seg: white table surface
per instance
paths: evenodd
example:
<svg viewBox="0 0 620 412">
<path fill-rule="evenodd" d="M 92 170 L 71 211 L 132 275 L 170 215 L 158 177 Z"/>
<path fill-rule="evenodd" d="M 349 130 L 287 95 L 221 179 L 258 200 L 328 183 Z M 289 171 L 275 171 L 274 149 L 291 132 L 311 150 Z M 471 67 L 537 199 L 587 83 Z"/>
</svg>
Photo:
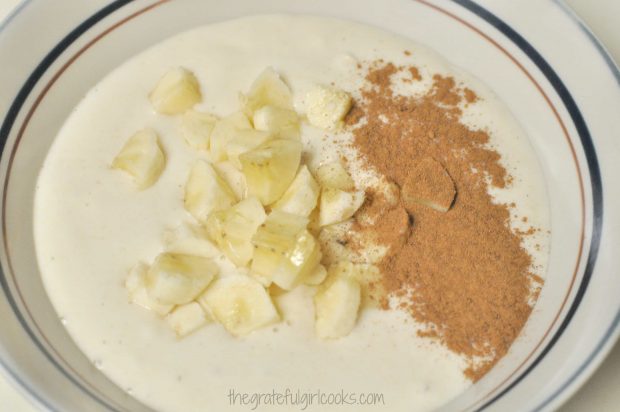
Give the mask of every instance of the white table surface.
<svg viewBox="0 0 620 412">
<path fill-rule="evenodd" d="M 583 387 L 561 408 L 561 412 L 582 412 L 586 411 L 607 412 L 615 412 L 620 411 L 620 360 L 620 342 L 615 347 L 601 367 Z M 589 26 L 608 49 L 617 62 L 620 62 L 620 0 L 615 0 L 565 0 Z M 8 382 L 0 375 L 0 412 L 35 412 L 35 408 Z M 0 22 L 18 4 L 20 0 L 0 0 Z"/>
</svg>

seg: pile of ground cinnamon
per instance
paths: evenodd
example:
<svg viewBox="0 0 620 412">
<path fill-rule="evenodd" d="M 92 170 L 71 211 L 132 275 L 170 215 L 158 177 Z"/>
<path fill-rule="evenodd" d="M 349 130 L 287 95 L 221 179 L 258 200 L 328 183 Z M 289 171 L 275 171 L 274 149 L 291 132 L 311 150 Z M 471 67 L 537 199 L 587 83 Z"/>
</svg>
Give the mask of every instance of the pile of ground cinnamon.
<svg viewBox="0 0 620 412">
<path fill-rule="evenodd" d="M 432 89 L 423 97 L 408 97 L 393 92 L 392 77 L 398 72 L 409 73 L 409 82 L 420 81 L 420 72 L 414 67 L 397 67 L 390 63 L 379 61 L 364 67 L 367 82 L 347 119 L 347 124 L 354 136 L 354 144 L 366 165 L 402 187 L 417 164 L 430 158 L 441 164 L 452 180 L 457 194 L 448 212 L 441 212 L 421 204 L 408 204 L 406 213 L 401 202 L 386 202 L 380 193 L 369 193 L 369 200 L 360 213 L 367 218 L 353 227 L 357 234 L 370 233 L 390 250 L 379 264 L 381 271 L 381 286 L 389 296 L 402 297 L 401 307 L 427 327 L 421 334 L 439 339 L 450 349 L 471 359 L 466 375 L 474 380 L 479 379 L 504 355 L 521 330 L 532 309 L 528 302 L 534 282 L 541 279 L 530 273 L 531 257 L 522 246 L 523 233 L 512 232 L 509 224 L 510 205 L 495 204 L 488 192 L 488 186 L 504 187 L 511 182 L 497 152 L 487 147 L 489 136 L 482 130 L 472 130 L 460 122 L 461 105 L 475 102 L 478 98 L 471 90 L 459 87 L 452 78 L 434 75 Z"/>
</svg>

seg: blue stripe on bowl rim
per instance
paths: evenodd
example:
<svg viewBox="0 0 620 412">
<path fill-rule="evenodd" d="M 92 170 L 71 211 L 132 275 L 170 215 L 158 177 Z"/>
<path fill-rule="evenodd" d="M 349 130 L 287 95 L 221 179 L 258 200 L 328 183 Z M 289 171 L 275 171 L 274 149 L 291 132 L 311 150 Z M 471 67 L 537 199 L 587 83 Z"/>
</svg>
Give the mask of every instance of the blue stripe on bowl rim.
<svg viewBox="0 0 620 412">
<path fill-rule="evenodd" d="M 599 166 L 593 142 L 586 123 L 574 99 L 558 75 L 537 50 L 523 37 L 502 20 L 472 0 L 450 0 L 454 3 L 466 9 L 491 25 L 528 56 L 545 77 L 562 101 L 570 116 L 578 133 L 587 162 L 592 190 L 593 224 L 589 251 L 583 276 L 575 297 L 558 329 L 544 348 L 529 366 L 505 388 L 477 409 L 482 410 L 492 405 L 517 385 L 541 362 L 562 336 L 580 305 L 591 279 L 599 249 L 603 214 L 603 190 Z M 30 75 L 14 99 L 0 128 L 0 152 L 3 152 L 9 135 L 17 117 L 25 102 L 39 81 L 51 66 L 74 42 L 100 21 L 133 1 L 134 0 L 115 0 L 95 13 L 75 28 L 47 54 Z M 20 323 L 34 343 L 61 373 L 98 403 L 112 411 L 119 411 L 85 387 L 59 364 L 38 339 L 17 307 L 4 274 L 0 272 L 0 283 L 4 292 Z M 620 323 L 620 311 L 600 342 L 577 370 L 552 394 L 533 410 L 538 410 L 548 405 L 573 383 L 600 354 L 614 334 Z M 4 363 L 0 360 L 2 367 L 35 399 L 51 411 L 57 410 L 51 405 Z M 580 25 L 597 50 L 603 55 L 615 77 L 620 80 L 620 73 L 595 37 Z M 0 28 L 1 31 L 15 14 L 12 14 Z M 21 8 L 30 1 L 23 1 Z"/>
</svg>

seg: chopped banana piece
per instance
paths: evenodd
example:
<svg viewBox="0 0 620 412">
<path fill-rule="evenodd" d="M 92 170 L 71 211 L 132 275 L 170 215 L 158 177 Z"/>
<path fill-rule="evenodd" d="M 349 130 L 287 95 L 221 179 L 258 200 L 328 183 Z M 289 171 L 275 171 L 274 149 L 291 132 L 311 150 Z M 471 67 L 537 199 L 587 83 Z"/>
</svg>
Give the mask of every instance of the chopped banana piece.
<svg viewBox="0 0 620 412">
<path fill-rule="evenodd" d="M 363 228 L 370 228 L 378 222 L 380 218 L 384 216 L 389 210 L 380 209 L 376 206 L 379 202 L 376 197 L 370 197 L 364 205 L 358 211 L 355 215 L 355 219 L 358 224 Z"/>
<path fill-rule="evenodd" d="M 208 239 L 205 229 L 201 226 L 197 226 L 189 223 L 184 223 L 178 227 L 164 231 L 164 243 L 167 251 L 172 253 L 185 254 L 210 258 L 217 258 L 221 253 L 217 247 Z"/>
<path fill-rule="evenodd" d="M 342 127 L 344 117 L 347 115 L 352 105 L 352 100 L 349 94 L 344 91 L 332 87 L 318 86 L 306 94 L 306 102 L 307 100 L 306 108 L 308 121 L 314 126 L 324 129 L 333 130 Z"/>
<path fill-rule="evenodd" d="M 246 178 L 249 194 L 257 197 L 264 205 L 268 205 L 278 200 L 290 185 L 298 170 L 301 158 L 302 145 L 300 141 L 285 139 L 278 139 L 268 141 L 254 149 L 239 156 L 239 160 L 242 167 L 242 171 Z"/>
<path fill-rule="evenodd" d="M 170 245 L 166 250 L 171 253 L 186 254 L 214 259 L 218 257 L 220 253 L 216 246 L 210 241 L 208 239 L 195 237 L 187 237 L 189 238 L 179 239 Z"/>
<path fill-rule="evenodd" d="M 299 117 L 294 110 L 285 109 L 269 105 L 262 107 L 254 112 L 253 119 L 255 129 L 270 132 L 275 138 L 292 139 L 300 139 L 300 124 Z"/>
<path fill-rule="evenodd" d="M 224 209 L 229 207 L 237 201 L 236 197 L 228 185 L 217 173 L 210 164 L 203 160 L 199 160 L 194 163 L 185 186 L 185 194 L 184 203 L 186 210 L 190 212 L 198 221 L 204 223 L 211 212 Z"/>
<path fill-rule="evenodd" d="M 312 286 L 316 286 L 321 284 L 326 279 L 327 275 L 327 270 L 324 265 L 319 264 L 303 281 L 304 284 Z"/>
<path fill-rule="evenodd" d="M 255 258 L 252 263 L 252 272 L 266 280 L 270 280 L 283 289 L 290 290 L 296 286 L 312 272 L 320 262 L 321 254 L 318 243 L 314 237 L 305 229 L 308 223 L 308 219 L 303 217 L 276 210 L 274 210 L 253 237 L 252 242 L 256 247 Z"/>
<path fill-rule="evenodd" d="M 382 188 L 383 193 L 386 202 L 389 207 L 395 207 L 399 204 L 401 195 L 401 191 L 398 185 L 394 182 L 390 180 L 386 180 L 385 184 Z"/>
<path fill-rule="evenodd" d="M 171 328 L 175 331 L 177 337 L 182 338 L 190 334 L 198 329 L 208 323 L 208 319 L 200 304 L 195 302 L 191 302 L 177 307 L 168 315 L 166 319 Z"/>
<path fill-rule="evenodd" d="M 145 283 L 146 274 L 148 270 L 148 266 L 143 263 L 138 263 L 131 269 L 125 282 L 125 286 L 129 293 L 130 302 L 146 309 L 151 310 L 160 316 L 164 316 L 173 309 L 174 305 L 170 304 L 163 304 L 150 297 L 147 291 Z"/>
<path fill-rule="evenodd" d="M 189 109 L 201 100 L 200 86 L 196 77 L 192 72 L 184 68 L 179 67 L 169 70 L 159 81 L 149 96 L 151 103 L 157 112 L 168 115 L 179 114 Z"/>
<path fill-rule="evenodd" d="M 332 163 L 327 163 L 319 167 L 316 171 L 317 180 L 322 187 L 332 188 L 347 191 L 355 190 L 355 183 L 349 174 L 340 162 L 330 162 Z"/>
<path fill-rule="evenodd" d="M 206 304 L 216 318 L 226 329 L 230 333 L 236 336 L 244 336 L 251 332 L 279 321 L 280 317 L 269 295 L 263 286 L 255 280 L 245 275 L 232 275 L 218 279 L 212 286 L 208 288 L 201 300 Z"/>
<path fill-rule="evenodd" d="M 212 322 L 216 320 L 216 319 L 211 309 L 208 305 L 206 301 L 206 299 L 207 293 L 210 288 L 208 288 L 194 301 L 200 305 L 208 322 Z M 211 284 L 214 285 L 217 280 Z"/>
<path fill-rule="evenodd" d="M 452 207 L 456 194 L 456 190 L 454 182 L 444 167 L 437 161 L 432 158 L 425 158 L 415 166 L 408 176 L 403 185 L 401 194 L 404 206 L 412 213 L 416 212 L 415 205 L 420 204 L 445 213 Z"/>
<path fill-rule="evenodd" d="M 324 188 L 321 193 L 320 206 L 320 213 L 319 222 L 321 226 L 324 226 L 344 221 L 352 216 L 360 208 L 364 201 L 365 195 L 363 191 L 351 192 L 346 192 L 338 189 L 328 188 Z"/>
<path fill-rule="evenodd" d="M 122 170 L 130 174 L 133 178 L 139 189 L 146 189 L 155 183 L 161 174 L 165 166 L 165 157 L 160 145 L 157 133 L 151 129 L 143 129 L 130 137 L 112 163 L 112 168 Z"/>
<path fill-rule="evenodd" d="M 212 131 L 210 138 L 210 153 L 212 158 L 215 162 L 226 160 L 226 145 L 236 137 L 238 132 L 244 130 L 252 130 L 252 126 L 247 116 L 241 112 L 236 112 L 217 121 Z"/>
<path fill-rule="evenodd" d="M 341 278 L 351 278 L 356 280 L 361 283 L 366 283 L 374 281 L 380 276 L 379 268 L 373 264 L 359 263 L 355 263 L 343 260 L 335 263 L 329 266 L 328 275 L 331 279 Z"/>
<path fill-rule="evenodd" d="M 131 303 L 152 311 L 159 316 L 163 317 L 169 313 L 175 306 L 171 304 L 163 304 L 152 298 L 150 296 L 146 288 L 143 287 L 135 291 L 130 294 L 130 299 Z"/>
<path fill-rule="evenodd" d="M 381 297 L 381 293 L 378 285 L 380 281 L 381 273 L 378 267 L 372 264 L 362 263 L 354 263 L 349 261 L 341 260 L 329 266 L 326 283 L 324 284 L 327 288 L 334 280 L 342 278 L 350 278 L 355 280 L 361 285 L 362 305 L 369 305 L 378 303 Z M 374 285 L 372 288 L 368 285 Z"/>
<path fill-rule="evenodd" d="M 251 277 L 256 280 L 262 285 L 267 288 L 271 286 L 273 284 L 270 275 L 269 277 L 263 276 L 254 272 L 251 271 L 247 274 Z M 260 252 L 255 252 L 252 262 L 256 259 L 257 259 L 257 256 L 260 256 Z"/>
<path fill-rule="evenodd" d="M 255 247 L 251 268 L 251 275 L 261 282 L 264 286 L 269 286 L 273 279 L 274 274 L 278 271 L 282 263 L 284 254 L 295 245 L 297 235 L 304 230 L 309 221 L 303 217 L 278 211 L 274 211 L 267 218 L 265 222 L 257 231 L 252 240 Z"/>
<path fill-rule="evenodd" d="M 197 150 L 208 150 L 209 148 L 210 137 L 215 125 L 218 120 L 217 116 L 208 113 L 204 113 L 193 110 L 188 110 L 181 116 L 181 135 L 189 146 Z"/>
<path fill-rule="evenodd" d="M 264 286 L 267 287 L 271 286 L 273 281 L 273 275 L 279 267 L 281 260 L 281 255 L 267 248 L 259 247 L 254 249 L 251 265 L 250 275 Z"/>
<path fill-rule="evenodd" d="M 270 247 L 280 251 L 285 251 L 294 245 L 296 236 L 305 229 L 308 223 L 308 218 L 301 216 L 292 214 L 277 210 L 274 210 L 267 218 L 257 231 L 253 238 L 253 243 L 258 246 Z"/>
<path fill-rule="evenodd" d="M 295 247 L 288 251 L 282 264 L 278 271 L 273 274 L 273 282 L 284 289 L 290 290 L 299 283 L 312 272 L 320 262 L 322 257 L 319 244 L 312 234 L 306 230 L 297 236 Z"/>
<path fill-rule="evenodd" d="M 385 180 L 378 186 L 371 188 L 367 193 L 366 199 L 362 207 L 356 212 L 355 217 L 356 221 L 363 227 L 370 227 L 374 225 L 382 219 L 390 215 L 393 216 L 399 214 L 395 209 L 402 209 L 400 215 L 405 211 L 400 204 L 400 190 L 397 184 L 386 179 L 382 179 Z M 408 218 L 404 221 L 408 226 Z"/>
<path fill-rule="evenodd" d="M 209 236 L 232 262 L 238 266 L 246 266 L 252 258 L 254 250 L 251 240 L 257 229 L 266 220 L 266 215 L 263 206 L 256 198 L 252 197 L 246 199 L 227 209 L 214 212 L 210 214 L 205 225 Z"/>
<path fill-rule="evenodd" d="M 347 246 L 351 236 L 355 233 L 351 231 L 353 220 L 347 220 L 339 223 L 325 226 L 320 230 L 317 238 L 323 255 L 322 263 L 328 265 L 337 262 L 342 259 L 357 261 L 361 258 L 358 255 L 357 250 L 353 250 Z"/>
<path fill-rule="evenodd" d="M 332 282 L 326 287 L 318 292 L 314 298 L 316 321 L 315 326 L 318 337 L 325 339 L 336 339 L 348 335 L 354 327 L 357 318 L 361 300 L 361 288 L 359 283 L 354 279 L 350 277 L 340 277 Z"/>
<path fill-rule="evenodd" d="M 230 141 L 226 143 L 224 151 L 228 159 L 239 169 L 241 169 L 241 165 L 239 161 L 239 155 L 247 152 L 259 146 L 264 143 L 272 137 L 270 133 L 264 131 L 254 130 L 240 130 L 235 133 L 235 135 Z"/>
<path fill-rule="evenodd" d="M 218 174 L 228 185 L 235 195 L 237 199 L 244 199 L 247 195 L 247 185 L 245 177 L 241 171 L 230 161 L 223 161 L 212 164 L 212 165 Z"/>
<path fill-rule="evenodd" d="M 292 95 L 290 89 L 277 72 L 273 68 L 268 67 L 261 73 L 253 83 L 247 95 L 241 95 L 241 102 L 246 113 L 251 116 L 256 110 L 268 105 L 286 109 L 292 109 Z"/>
<path fill-rule="evenodd" d="M 148 268 L 146 264 L 139 262 L 130 270 L 128 275 L 125 281 L 125 287 L 130 294 L 134 292 L 144 286 L 144 277 Z"/>
<path fill-rule="evenodd" d="M 174 304 L 179 305 L 187 303 L 194 299 L 207 287 L 219 270 L 212 260 L 205 257 L 166 252 L 158 255 L 155 261 L 146 274 L 146 286 L 149 296 L 164 304 Z"/>
<path fill-rule="evenodd" d="M 272 205 L 272 209 L 277 209 L 285 212 L 307 217 L 316 207 L 320 191 L 319 186 L 305 165 L 303 165 L 300 169 L 292 183 L 277 202 Z"/>
</svg>

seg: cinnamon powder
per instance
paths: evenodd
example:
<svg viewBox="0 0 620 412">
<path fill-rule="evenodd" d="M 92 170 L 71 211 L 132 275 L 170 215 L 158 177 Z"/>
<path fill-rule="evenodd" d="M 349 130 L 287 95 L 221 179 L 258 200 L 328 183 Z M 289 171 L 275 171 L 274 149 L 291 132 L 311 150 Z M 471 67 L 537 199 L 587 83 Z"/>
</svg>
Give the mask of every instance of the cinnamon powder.
<svg viewBox="0 0 620 412">
<path fill-rule="evenodd" d="M 407 97 L 393 92 L 392 77 L 395 73 L 405 70 L 413 74 L 420 71 L 411 67 L 397 67 L 390 63 L 379 61 L 366 66 L 366 84 L 345 121 L 355 137 L 353 143 L 366 165 L 402 187 L 418 164 L 428 158 L 438 160 L 453 180 L 457 193 L 450 210 L 444 213 L 421 204 L 408 204 L 406 213 L 401 201 L 389 202 L 378 193 L 370 193 L 370 199 L 358 214 L 367 218 L 359 219 L 353 230 L 358 234 L 372 235 L 376 241 L 388 247 L 388 252 L 378 265 L 381 271 L 380 285 L 385 294 L 382 306 L 387 307 L 388 296 L 401 297 L 400 306 L 426 327 L 420 334 L 441 340 L 449 349 L 466 357 L 470 363 L 464 374 L 475 381 L 482 377 L 507 351 L 520 332 L 532 309 L 528 301 L 532 295 L 531 290 L 542 281 L 530 272 L 531 258 L 522 245 L 523 233 L 516 233 L 509 227 L 510 205 L 495 204 L 487 190 L 489 185 L 502 188 L 509 184 L 510 180 L 497 152 L 485 146 L 489 141 L 488 133 L 480 130 L 472 130 L 460 122 L 460 103 L 471 103 L 479 99 L 472 90 L 459 88 L 453 78 L 434 75 L 432 89 L 423 97 Z"/>
</svg>

